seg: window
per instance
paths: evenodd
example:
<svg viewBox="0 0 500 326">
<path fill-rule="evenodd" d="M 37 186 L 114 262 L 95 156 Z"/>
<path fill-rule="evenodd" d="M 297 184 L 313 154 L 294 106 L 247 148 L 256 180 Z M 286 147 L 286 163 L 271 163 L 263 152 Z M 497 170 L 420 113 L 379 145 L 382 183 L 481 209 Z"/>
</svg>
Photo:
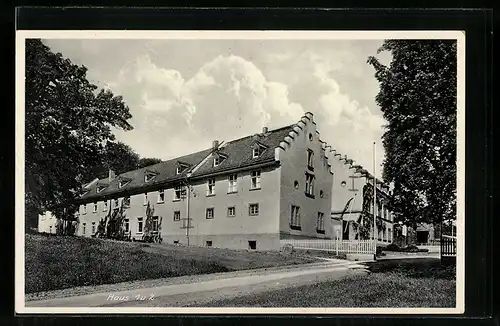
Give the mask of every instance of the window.
<svg viewBox="0 0 500 326">
<path fill-rule="evenodd" d="M 291 210 L 290 225 L 291 229 L 301 230 L 300 217 L 300 208 L 297 206 L 293 205 L 291 206 Z"/>
<path fill-rule="evenodd" d="M 294 188 L 297 189 L 299 188 L 299 183 L 296 179 L 296 181 L 294 181 Z"/>
<path fill-rule="evenodd" d="M 235 208 L 233 205 L 232 207 L 228 207 L 228 211 L 227 213 L 228 217 L 235 217 Z"/>
<path fill-rule="evenodd" d="M 228 189 L 228 193 L 232 193 L 237 192 L 237 175 L 235 174 L 231 174 L 233 175 L 229 175 L 228 179 L 229 183 Z"/>
<path fill-rule="evenodd" d="M 155 232 L 159 231 L 159 217 L 157 216 L 153 216 L 152 219 L 152 231 Z"/>
<path fill-rule="evenodd" d="M 115 200 L 114 198 L 113 206 L 114 208 L 118 208 L 119 206 L 119 200 L 117 197 Z"/>
<path fill-rule="evenodd" d="M 92 231 L 91 229 L 92 234 L 95 234 L 96 230 L 96 225 L 95 224 L 97 223 L 93 222 L 92 223 Z"/>
<path fill-rule="evenodd" d="M 103 211 L 107 211 L 108 207 L 108 201 L 106 200 L 105 199 L 103 207 Z"/>
<path fill-rule="evenodd" d="M 212 247 L 212 242 L 213 241 L 209 240 L 207 241 L 206 242 L 206 246 L 208 247 Z"/>
<path fill-rule="evenodd" d="M 123 198 L 122 203 L 124 207 L 130 207 L 130 196 L 127 196 Z"/>
<path fill-rule="evenodd" d="M 82 204 L 83 213 L 81 214 L 86 214 L 87 212 L 87 206 L 85 203 L 83 206 Z"/>
<path fill-rule="evenodd" d="M 97 186 L 97 193 L 99 193 L 106 188 L 103 186 Z"/>
<path fill-rule="evenodd" d="M 345 187 L 346 185 L 346 181 L 342 181 L 341 183 L 341 187 Z"/>
<path fill-rule="evenodd" d="M 158 203 L 163 203 L 165 198 L 164 191 L 164 189 L 160 189 L 162 190 L 159 190 L 158 195 Z"/>
<path fill-rule="evenodd" d="M 173 220 L 175 221 L 179 221 L 180 219 L 180 211 L 174 211 Z"/>
<path fill-rule="evenodd" d="M 181 199 L 183 189 L 182 185 L 178 184 L 174 186 L 174 201 L 177 201 Z"/>
<path fill-rule="evenodd" d="M 49 226 L 49 233 L 52 233 L 52 226 Z"/>
<path fill-rule="evenodd" d="M 324 194 L 323 190 L 320 190 L 320 198 L 323 198 Z"/>
<path fill-rule="evenodd" d="M 178 166 L 176 169 L 176 173 L 177 175 L 181 173 L 182 170 L 181 167 Z"/>
<path fill-rule="evenodd" d="M 212 179 L 208 179 L 207 184 L 207 196 L 215 195 L 215 180 L 213 177 Z"/>
<path fill-rule="evenodd" d="M 145 174 L 145 182 L 148 182 L 154 178 L 156 176 L 153 174 Z"/>
<path fill-rule="evenodd" d="M 309 140 L 312 141 L 313 140 L 313 136 L 312 133 L 309 133 Z"/>
<path fill-rule="evenodd" d="M 250 204 L 249 207 L 249 215 L 251 216 L 255 216 L 259 215 L 259 204 L 255 203 L 254 204 Z"/>
<path fill-rule="evenodd" d="M 82 234 L 85 235 L 86 233 L 86 223 L 83 223 Z"/>
<path fill-rule="evenodd" d="M 317 233 L 325 233 L 324 222 L 324 213 L 318 212 L 317 221 L 317 225 L 316 227 Z"/>
<path fill-rule="evenodd" d="M 93 205 L 93 213 L 96 213 L 98 209 L 98 205 L 97 202 L 94 202 Z"/>
<path fill-rule="evenodd" d="M 137 227 L 137 233 L 142 233 L 143 231 L 143 219 L 142 217 L 138 217 L 137 220 L 138 220 Z"/>
<path fill-rule="evenodd" d="M 215 156 L 213 160 L 213 167 L 217 167 L 220 164 L 221 160 L 219 156 Z"/>
<path fill-rule="evenodd" d="M 313 164 L 314 152 L 310 149 L 307 150 L 308 164 L 308 168 L 311 170 L 313 170 L 313 166 L 315 166 Z"/>
<path fill-rule="evenodd" d="M 253 148 L 252 155 L 253 158 L 258 158 L 260 154 L 260 148 L 257 146 Z"/>
<path fill-rule="evenodd" d="M 254 250 L 256 249 L 256 241 L 254 240 L 250 240 L 249 242 L 248 240 L 249 248 L 249 249 Z"/>
<path fill-rule="evenodd" d="M 129 223 L 129 219 L 125 219 L 124 222 L 125 233 L 129 233 L 130 227 Z"/>
<path fill-rule="evenodd" d="M 121 188 L 128 184 L 130 182 L 127 180 L 119 180 L 119 188 Z"/>
<path fill-rule="evenodd" d="M 147 205 L 148 203 L 148 193 L 144 193 L 144 200 L 143 205 Z"/>
<path fill-rule="evenodd" d="M 206 219 L 213 219 L 214 217 L 214 208 L 207 208 L 206 211 Z"/>
<path fill-rule="evenodd" d="M 260 189 L 261 185 L 260 186 L 261 176 L 261 172 L 259 171 L 253 171 L 251 174 L 251 185 L 250 189 Z"/>
<path fill-rule="evenodd" d="M 314 176 L 306 173 L 306 185 L 305 192 L 308 197 L 310 197 L 314 198 Z"/>
</svg>

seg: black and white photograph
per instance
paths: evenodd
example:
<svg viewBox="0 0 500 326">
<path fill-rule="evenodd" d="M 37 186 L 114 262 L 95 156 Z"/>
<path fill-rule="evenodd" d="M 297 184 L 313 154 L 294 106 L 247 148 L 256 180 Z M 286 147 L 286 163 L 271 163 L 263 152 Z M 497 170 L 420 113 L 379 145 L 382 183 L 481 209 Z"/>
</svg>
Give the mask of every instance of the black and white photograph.
<svg viewBox="0 0 500 326">
<path fill-rule="evenodd" d="M 270 313 L 464 313 L 464 220 L 465 34 L 455 31 L 130 31 L 17 31 L 16 46 L 16 311 L 26 313 Z"/>
</svg>

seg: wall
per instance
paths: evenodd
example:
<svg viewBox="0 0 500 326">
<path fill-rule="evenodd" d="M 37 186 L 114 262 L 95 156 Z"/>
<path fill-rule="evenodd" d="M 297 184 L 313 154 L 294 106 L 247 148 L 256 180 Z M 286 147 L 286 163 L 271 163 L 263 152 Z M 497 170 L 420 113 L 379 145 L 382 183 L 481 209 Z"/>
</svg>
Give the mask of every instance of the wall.
<svg viewBox="0 0 500 326">
<path fill-rule="evenodd" d="M 355 168 L 350 168 L 351 165 L 346 163 L 345 157 L 340 155 L 333 155 L 333 151 L 330 161 L 332 166 L 333 177 L 332 188 L 332 199 L 331 203 L 332 207 L 332 213 L 340 215 L 349 199 L 355 196 L 353 201 L 351 203 L 348 211 L 359 213 L 362 209 L 363 193 L 363 187 L 366 183 L 366 177 L 356 172 Z M 344 180 L 346 183 L 344 187 L 341 185 Z M 354 214 L 357 216 L 360 214 Z"/>
<path fill-rule="evenodd" d="M 307 237 L 322 238 L 332 238 L 334 234 L 332 221 L 330 217 L 331 203 L 332 178 L 323 145 L 320 141 L 320 135 L 317 131 L 312 114 L 306 113 L 309 119 L 304 117 L 298 125 L 303 129 L 296 127 L 296 133 L 292 133 L 286 139 L 288 143 L 283 143 L 284 149 L 279 149 L 277 154 L 281 163 L 280 172 L 280 181 L 281 185 L 279 205 L 280 227 L 281 238 L 303 238 Z M 295 230 L 290 227 L 291 211 L 291 205 L 299 206 L 301 230 Z M 314 198 L 308 197 L 305 192 L 306 180 L 305 172 L 315 175 Z M 316 229 L 318 212 L 324 213 L 324 234 L 318 233 Z M 308 170 L 308 148 L 314 151 L 313 171 Z M 293 185 L 298 180 L 298 189 Z M 310 134 L 313 140 L 308 139 Z M 321 191 L 324 197 L 320 196 Z"/>
<path fill-rule="evenodd" d="M 214 247 L 228 247 L 244 249 L 248 248 L 248 240 L 256 240 L 258 249 L 267 250 L 271 247 L 279 248 L 278 224 L 279 180 L 279 170 L 273 167 L 260 169 L 261 173 L 261 190 L 250 190 L 251 176 L 252 169 L 238 173 L 238 192 L 228 194 L 228 175 L 221 175 L 216 177 L 215 196 L 206 196 L 207 180 L 201 180 L 193 183 L 190 204 L 191 227 L 190 231 L 190 244 L 199 245 L 205 245 L 207 240 L 211 240 Z M 187 244 L 187 230 L 182 226 L 187 226 L 187 199 L 174 200 L 174 188 L 164 189 L 165 199 L 162 203 L 158 202 L 158 191 L 148 193 L 148 199 L 154 210 L 154 215 L 162 218 L 161 231 L 163 239 L 167 243 L 179 242 L 181 244 Z M 138 232 L 138 218 L 142 217 L 144 222 L 146 217 L 146 205 L 144 205 L 144 194 L 138 194 L 130 197 L 130 207 L 123 210 L 128 219 L 132 238 L 141 239 L 143 234 Z M 104 211 L 104 201 L 97 202 L 98 206 L 97 212 L 93 213 L 93 203 L 87 204 L 87 213 L 83 214 L 83 204 L 79 210 L 80 220 L 77 235 L 91 236 L 92 222 L 97 226 L 100 220 L 108 214 L 108 210 Z M 259 203 L 259 216 L 249 216 L 249 203 Z M 227 216 L 227 206 L 236 206 L 236 217 Z M 214 207 L 214 219 L 206 219 L 206 208 Z M 174 211 L 180 211 L 180 221 L 174 221 Z M 86 231 L 83 235 L 83 223 L 86 223 Z M 120 206 L 123 198 L 119 198 Z M 109 206 L 113 200 L 108 200 Z"/>
<path fill-rule="evenodd" d="M 55 234 L 56 232 L 56 226 L 57 220 L 50 211 L 47 211 L 42 214 L 38 215 L 38 232 L 45 233 L 50 233 Z"/>
<path fill-rule="evenodd" d="M 190 238 L 199 245 L 205 245 L 205 241 L 211 240 L 214 247 L 229 247 L 247 249 L 249 240 L 256 240 L 258 249 L 266 250 L 274 245 L 275 249 L 279 249 L 279 239 L 278 235 L 279 229 L 278 219 L 279 185 L 279 170 L 274 167 L 261 169 L 261 189 L 255 190 L 250 190 L 252 169 L 237 173 L 237 193 L 228 193 L 228 175 L 215 176 L 215 196 L 206 196 L 207 180 L 193 181 L 192 186 L 193 192 L 190 205 L 190 212 L 192 228 L 190 230 Z M 250 203 L 259 203 L 259 216 L 249 216 L 249 207 Z M 206 219 L 206 209 L 214 207 L 214 219 Z M 228 206 L 234 206 L 236 210 L 236 216 L 228 217 Z M 276 244 L 272 245 L 273 240 Z"/>
</svg>

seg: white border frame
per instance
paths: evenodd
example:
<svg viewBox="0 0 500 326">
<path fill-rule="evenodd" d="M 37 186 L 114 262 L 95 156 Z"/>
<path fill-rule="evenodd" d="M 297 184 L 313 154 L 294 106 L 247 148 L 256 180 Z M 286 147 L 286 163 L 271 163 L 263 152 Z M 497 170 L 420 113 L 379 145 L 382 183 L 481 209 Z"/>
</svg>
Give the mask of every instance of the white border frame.
<svg viewBox="0 0 500 326">
<path fill-rule="evenodd" d="M 16 31 L 16 97 L 15 144 L 16 148 L 15 165 L 16 178 L 15 185 L 15 235 L 16 239 L 15 252 L 15 309 L 17 313 L 30 314 L 50 313 L 77 314 L 133 314 L 137 313 L 158 314 L 291 314 L 462 314 L 465 310 L 464 294 L 465 288 L 465 165 L 465 33 L 461 31 L 91 31 L 48 31 L 40 30 L 38 31 Z M 327 39 L 335 40 L 428 39 L 457 39 L 457 263 L 456 308 L 450 308 L 173 308 L 135 308 L 129 307 L 117 308 L 59 308 L 55 307 L 39 308 L 25 306 L 25 267 L 24 263 L 25 229 L 24 195 L 25 191 L 24 177 L 25 165 L 24 149 L 25 145 L 25 110 L 24 105 L 25 83 L 25 42 L 26 38 L 64 39 L 192 39 L 240 39 L 253 40 L 264 39 L 297 40 Z"/>
</svg>

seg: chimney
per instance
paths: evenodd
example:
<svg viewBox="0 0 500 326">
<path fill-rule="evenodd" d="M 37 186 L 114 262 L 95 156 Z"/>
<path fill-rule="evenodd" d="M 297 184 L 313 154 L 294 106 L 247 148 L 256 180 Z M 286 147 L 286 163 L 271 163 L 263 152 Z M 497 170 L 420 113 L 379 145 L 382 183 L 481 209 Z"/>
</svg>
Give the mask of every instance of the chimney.
<svg viewBox="0 0 500 326">
<path fill-rule="evenodd" d="M 108 180 L 111 181 L 115 178 L 115 172 L 113 170 L 109 169 L 109 171 Z"/>
<path fill-rule="evenodd" d="M 262 130 L 262 134 L 264 134 L 264 135 L 268 133 L 268 127 L 263 127 Z"/>
<path fill-rule="evenodd" d="M 214 140 L 212 143 L 212 149 L 215 150 L 217 149 L 219 145 L 219 141 L 218 140 Z"/>
</svg>

